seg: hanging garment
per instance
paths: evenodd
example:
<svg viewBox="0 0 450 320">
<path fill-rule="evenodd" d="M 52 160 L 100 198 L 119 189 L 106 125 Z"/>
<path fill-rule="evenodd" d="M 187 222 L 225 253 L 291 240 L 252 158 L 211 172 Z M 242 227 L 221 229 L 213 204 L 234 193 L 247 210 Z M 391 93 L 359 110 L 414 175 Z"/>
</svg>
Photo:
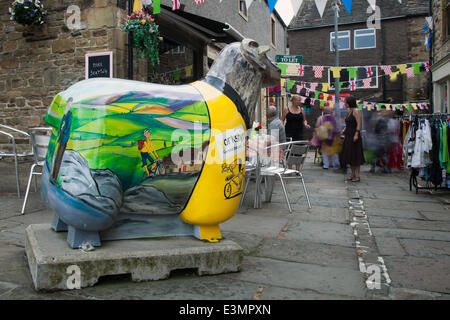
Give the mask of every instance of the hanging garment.
<svg viewBox="0 0 450 320">
<path fill-rule="evenodd" d="M 448 128 L 446 123 L 444 123 L 442 127 L 442 147 L 443 145 L 442 152 L 442 167 L 445 168 L 446 172 L 449 173 L 450 173 L 450 155 L 448 149 L 448 145 L 447 132 L 449 128 Z"/>
<path fill-rule="evenodd" d="M 416 168 L 421 168 L 425 167 L 424 158 L 424 150 L 425 144 L 424 131 L 421 125 L 418 130 L 416 132 L 416 137 L 415 141 L 414 152 L 412 156 L 411 165 L 411 167 Z"/>
<path fill-rule="evenodd" d="M 432 157 L 433 161 L 431 166 L 430 177 L 430 181 L 435 185 L 440 185 L 442 182 L 442 169 L 440 165 L 439 157 L 440 141 L 440 135 L 439 128 L 435 126 L 432 126 L 431 129 L 432 142 L 433 146 L 432 151 Z"/>
</svg>

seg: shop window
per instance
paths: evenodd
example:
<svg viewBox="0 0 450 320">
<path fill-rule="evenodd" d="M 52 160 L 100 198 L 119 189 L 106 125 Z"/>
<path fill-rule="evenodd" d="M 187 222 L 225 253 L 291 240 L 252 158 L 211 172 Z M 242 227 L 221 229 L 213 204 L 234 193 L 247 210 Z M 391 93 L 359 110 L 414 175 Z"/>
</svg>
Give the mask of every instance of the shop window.
<svg viewBox="0 0 450 320">
<path fill-rule="evenodd" d="M 238 0 L 238 6 L 239 14 L 246 20 L 248 20 L 248 16 L 246 2 L 245 0 Z"/>
<path fill-rule="evenodd" d="M 376 48 L 376 29 L 361 29 L 357 30 L 354 30 L 354 49 L 363 49 Z"/>
<path fill-rule="evenodd" d="M 351 49 L 350 40 L 350 31 L 339 31 L 337 35 L 338 37 L 338 50 L 342 51 L 345 50 L 349 50 Z M 335 33 L 331 31 L 330 36 L 330 51 L 335 51 L 334 49 L 335 37 Z"/>
<path fill-rule="evenodd" d="M 178 46 L 174 48 L 171 51 L 172 54 L 184 54 L 185 52 L 185 47 L 183 46 Z"/>
</svg>

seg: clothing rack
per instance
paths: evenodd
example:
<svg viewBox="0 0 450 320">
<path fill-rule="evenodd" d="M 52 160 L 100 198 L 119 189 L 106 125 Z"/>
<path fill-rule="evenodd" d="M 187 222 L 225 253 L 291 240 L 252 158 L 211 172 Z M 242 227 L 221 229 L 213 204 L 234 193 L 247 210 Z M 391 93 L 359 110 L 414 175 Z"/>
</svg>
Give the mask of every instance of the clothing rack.
<svg viewBox="0 0 450 320">
<path fill-rule="evenodd" d="M 413 185 L 417 194 L 419 190 L 432 190 L 436 191 L 439 189 L 446 190 L 450 190 L 445 185 L 445 180 L 442 181 L 440 185 L 433 185 L 429 180 L 425 182 L 425 186 L 419 186 L 418 179 L 419 173 L 421 168 L 411 168 L 411 171 L 409 183 L 410 191 L 412 191 Z M 400 118 L 407 119 L 411 120 L 419 118 L 425 118 L 444 119 L 446 120 L 450 118 L 450 113 L 434 113 L 430 114 L 426 114 L 404 115 Z M 441 185 L 444 184 L 444 186 Z"/>
</svg>

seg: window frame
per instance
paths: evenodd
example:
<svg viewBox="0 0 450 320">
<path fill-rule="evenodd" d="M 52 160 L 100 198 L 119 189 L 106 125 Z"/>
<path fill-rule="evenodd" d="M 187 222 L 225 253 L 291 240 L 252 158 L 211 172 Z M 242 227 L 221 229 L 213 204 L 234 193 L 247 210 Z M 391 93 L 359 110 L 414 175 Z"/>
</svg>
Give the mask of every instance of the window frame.
<svg viewBox="0 0 450 320">
<path fill-rule="evenodd" d="M 273 15 L 272 17 L 271 15 L 270 20 L 270 30 L 271 40 L 271 44 L 275 49 L 276 47 L 276 20 Z"/>
<path fill-rule="evenodd" d="M 248 22 L 248 11 L 246 5 L 245 0 L 237 0 L 238 10 L 239 14 L 242 18 Z M 244 13 L 241 9 L 241 2 L 242 2 L 245 9 L 245 11 Z"/>
<path fill-rule="evenodd" d="M 355 29 L 353 33 L 353 39 L 354 49 L 356 50 L 360 50 L 376 48 L 377 43 L 376 30 L 375 28 L 367 28 L 365 29 Z M 357 47 L 356 45 L 356 41 L 357 37 L 363 37 L 368 35 L 356 35 L 357 31 L 361 31 L 363 30 L 370 30 L 373 32 L 374 40 L 374 46 L 366 47 Z"/>
<path fill-rule="evenodd" d="M 339 36 L 339 33 L 342 32 L 346 32 L 348 36 L 349 41 L 348 39 L 349 47 L 346 49 L 339 49 L 339 51 L 347 51 L 352 49 L 351 46 L 351 31 L 349 30 L 340 30 L 339 32 L 338 30 L 338 35 L 337 40 L 339 45 L 339 39 L 342 38 L 347 38 L 347 36 L 343 37 Z M 333 46 L 332 45 L 333 41 L 335 38 L 333 34 L 334 34 L 334 31 L 333 31 L 331 32 L 330 33 L 330 38 L 329 42 L 330 46 L 330 51 L 333 52 L 335 51 Z"/>
</svg>

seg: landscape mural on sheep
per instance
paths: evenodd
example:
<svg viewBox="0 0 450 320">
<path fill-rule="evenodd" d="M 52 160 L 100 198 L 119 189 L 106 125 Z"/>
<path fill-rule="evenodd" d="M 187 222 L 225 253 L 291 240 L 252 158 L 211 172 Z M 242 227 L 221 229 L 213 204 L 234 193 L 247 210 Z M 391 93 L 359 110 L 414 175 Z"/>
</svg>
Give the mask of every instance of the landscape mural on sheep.
<svg viewBox="0 0 450 320">
<path fill-rule="evenodd" d="M 98 78 L 81 81 L 55 96 L 45 119 L 53 128 L 42 178 L 42 197 L 56 211 L 51 227 L 56 231 L 68 231 L 67 240 L 73 249 L 84 245 L 99 246 L 103 240 L 174 236 L 194 236 L 200 239 L 215 242 L 222 238 L 219 225 L 233 216 L 238 207 L 245 174 L 245 135 L 257 103 L 261 87 L 273 86 L 280 80 L 280 70 L 265 55 L 269 48 L 249 39 L 227 45 L 218 56 L 205 78 L 188 85 L 171 86 L 119 79 Z"/>
</svg>

